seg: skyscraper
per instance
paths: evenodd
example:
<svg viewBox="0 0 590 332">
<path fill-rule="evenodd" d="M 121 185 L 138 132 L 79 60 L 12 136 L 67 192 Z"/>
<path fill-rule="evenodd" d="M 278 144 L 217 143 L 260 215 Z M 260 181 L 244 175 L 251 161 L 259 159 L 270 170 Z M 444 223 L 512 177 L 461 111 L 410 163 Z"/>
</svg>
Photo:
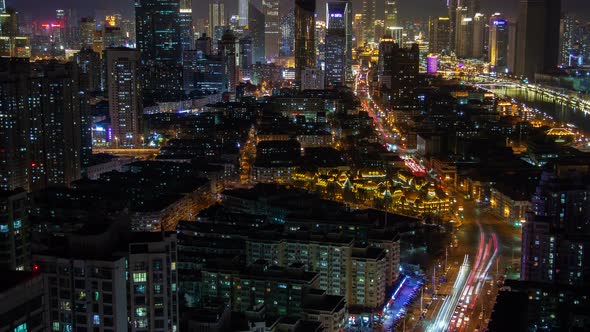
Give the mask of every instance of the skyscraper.
<svg viewBox="0 0 590 332">
<path fill-rule="evenodd" d="M 180 4 L 179 0 L 139 0 L 135 2 L 137 46 L 141 53 L 143 98 L 145 102 L 150 103 L 167 100 L 178 100 L 182 91 L 182 64 L 181 60 L 182 54 L 180 26 L 179 22 Z"/>
<path fill-rule="evenodd" d="M 286 11 L 285 15 L 281 17 L 280 24 L 280 56 L 294 56 L 295 32 L 295 20 L 294 11 L 292 7 L 291 10 Z"/>
<path fill-rule="evenodd" d="M 94 18 L 90 17 L 82 17 L 79 23 L 79 34 L 80 46 L 79 44 L 80 49 L 85 48 L 92 48 L 93 44 L 94 36 L 96 29 L 96 22 Z"/>
<path fill-rule="evenodd" d="M 509 25 L 507 21 L 497 17 L 493 17 L 490 23 L 489 42 L 489 61 L 491 65 L 495 67 L 495 71 L 504 70 L 508 68 L 508 56 L 509 34 Z"/>
<path fill-rule="evenodd" d="M 383 38 L 379 45 L 379 57 L 377 70 L 378 78 L 378 86 L 383 100 L 390 102 L 393 107 L 402 108 L 414 108 L 416 105 L 416 96 L 413 90 L 419 85 L 419 59 L 420 57 L 418 45 L 414 44 L 409 48 L 402 47 L 392 39 L 387 39 Z"/>
<path fill-rule="evenodd" d="M 526 222 L 523 227 L 522 246 L 521 279 L 527 281 L 588 287 L 590 283 L 590 274 L 587 268 L 590 264 L 590 256 L 588 250 L 590 243 L 590 226 L 588 222 L 590 215 L 590 183 L 588 179 L 587 165 L 582 166 L 578 163 L 573 165 L 557 165 L 554 170 L 544 172 L 532 200 L 532 211 L 526 215 Z"/>
<path fill-rule="evenodd" d="M 226 25 L 225 12 L 225 8 L 223 0 L 210 0 L 209 7 L 209 28 L 208 35 L 212 38 L 214 38 L 216 27 L 221 27 Z"/>
<path fill-rule="evenodd" d="M 398 26 L 398 17 L 397 0 L 385 0 L 385 28 L 393 27 Z"/>
<path fill-rule="evenodd" d="M 112 48 L 106 50 L 106 59 L 107 85 L 109 100 L 109 111 L 113 136 L 113 142 L 112 143 L 114 147 L 136 146 L 141 143 L 141 118 L 143 111 L 142 104 L 140 80 L 140 56 L 138 50 L 126 48 Z"/>
<path fill-rule="evenodd" d="M 183 50 L 193 49 L 194 45 L 194 31 L 192 15 L 192 0 L 180 0 L 179 18 L 179 22 L 181 34 L 181 42 Z"/>
<path fill-rule="evenodd" d="M 29 150 L 30 136 L 29 111 L 29 86 L 30 64 L 28 59 L 0 58 L 0 101 L 0 143 L 0 190 L 10 191 L 19 188 L 29 189 L 29 174 L 31 166 Z"/>
<path fill-rule="evenodd" d="M 39 61 L 32 64 L 32 75 L 29 88 L 30 136 L 30 142 L 31 164 L 29 178 L 31 190 L 37 190 L 48 186 L 61 185 L 69 186 L 71 182 L 81 178 L 81 166 L 82 136 L 79 90 L 75 64 L 71 62 L 65 64 L 52 61 Z"/>
<path fill-rule="evenodd" d="M 244 27 L 248 25 L 249 15 L 249 10 L 250 0 L 238 0 L 238 17 L 239 21 L 238 25 L 241 27 Z"/>
<path fill-rule="evenodd" d="M 376 20 L 376 0 L 363 0 L 362 5 L 362 24 L 363 42 L 366 43 L 378 42 L 377 38 L 375 35 L 375 29 L 374 25 Z"/>
<path fill-rule="evenodd" d="M 456 39 L 457 17 L 457 10 L 458 4 L 459 6 L 458 0 L 448 0 L 447 5 L 448 3 L 448 11 L 449 15 L 448 15 L 450 22 L 450 30 L 449 43 L 449 47 L 452 52 L 456 51 Z"/>
<path fill-rule="evenodd" d="M 517 43 L 516 66 L 515 70 L 516 74 L 526 76 L 532 79 L 535 73 L 547 72 L 555 70 L 558 62 L 559 44 L 559 30 L 561 10 L 561 0 L 522 0 L 520 4 L 520 9 L 518 22 Z"/>
<path fill-rule="evenodd" d="M 347 38 L 346 29 L 348 25 L 348 3 L 341 1 L 329 1 L 326 6 L 326 15 L 327 29 L 325 43 L 325 81 L 326 85 L 344 85 L 346 81 L 347 53 Z"/>
<path fill-rule="evenodd" d="M 476 13 L 473 17 L 473 42 L 472 57 L 477 59 L 483 58 L 484 54 L 484 50 L 486 42 L 487 42 L 484 37 L 485 35 L 486 23 L 485 16 L 480 13 Z"/>
<path fill-rule="evenodd" d="M 472 57 L 473 45 L 473 17 L 468 16 L 468 7 L 457 7 L 456 11 L 456 15 L 455 40 L 455 52 L 458 57 L 463 58 L 467 58 Z"/>
<path fill-rule="evenodd" d="M 280 0 L 263 0 L 262 5 L 263 5 L 263 9 L 265 24 L 265 56 L 266 60 L 270 60 L 279 56 L 280 38 L 279 16 L 279 12 Z"/>
<path fill-rule="evenodd" d="M 240 61 L 239 48 L 239 43 L 233 32 L 229 29 L 224 32 L 221 40 L 218 41 L 219 53 L 222 58 L 227 78 L 227 90 L 234 95 L 236 91 L 236 87 L 240 80 L 239 59 Z"/>
<path fill-rule="evenodd" d="M 263 12 L 262 4 L 260 0 L 249 0 L 248 5 L 248 31 L 250 34 L 252 41 L 252 55 L 253 63 L 260 62 L 265 63 L 265 41 L 266 37 L 265 30 L 265 16 Z"/>
<path fill-rule="evenodd" d="M 302 70 L 306 68 L 316 68 L 315 37 L 315 0 L 295 0 L 295 70 L 296 82 L 301 82 Z"/>
<path fill-rule="evenodd" d="M 429 52 L 437 54 L 450 50 L 450 38 L 451 34 L 450 17 L 430 17 L 429 24 Z"/>
</svg>

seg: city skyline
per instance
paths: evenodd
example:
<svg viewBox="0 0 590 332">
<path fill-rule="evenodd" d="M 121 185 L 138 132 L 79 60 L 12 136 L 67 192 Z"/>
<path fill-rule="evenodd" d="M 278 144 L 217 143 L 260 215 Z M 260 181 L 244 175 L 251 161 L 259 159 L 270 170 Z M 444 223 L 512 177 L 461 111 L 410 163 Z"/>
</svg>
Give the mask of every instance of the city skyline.
<svg viewBox="0 0 590 332">
<path fill-rule="evenodd" d="M 35 0 L 6 0 L 6 7 L 15 7 L 27 14 L 31 14 L 36 19 L 51 19 L 56 8 L 77 8 L 85 15 L 92 14 L 95 9 L 106 10 L 117 10 L 126 15 L 133 15 L 133 1 L 124 2 L 113 0 L 101 1 L 101 5 L 97 9 L 97 3 L 88 1 L 87 5 L 78 0 L 54 0 L 41 5 Z M 444 15 L 446 11 L 446 0 L 415 0 L 410 2 L 406 1 L 398 1 L 399 12 L 398 17 L 402 19 L 425 19 L 433 15 Z M 506 13 L 507 17 L 511 19 L 516 19 L 518 15 L 518 1 L 510 0 L 483 0 L 481 3 L 482 11 L 487 13 L 498 12 Z M 579 14 L 581 18 L 590 19 L 590 2 L 583 0 L 562 0 L 563 11 Z M 207 12 L 208 1 L 193 0 L 193 18 L 207 17 L 202 14 Z M 226 11 L 238 13 L 238 0 L 228 0 L 226 6 Z M 317 7 L 320 14 L 325 11 L 326 0 L 317 0 Z M 360 12 L 362 8 L 362 1 L 354 1 L 353 6 L 353 12 Z M 281 0 L 282 4 L 287 0 Z M 377 15 L 385 15 L 381 13 Z"/>
</svg>

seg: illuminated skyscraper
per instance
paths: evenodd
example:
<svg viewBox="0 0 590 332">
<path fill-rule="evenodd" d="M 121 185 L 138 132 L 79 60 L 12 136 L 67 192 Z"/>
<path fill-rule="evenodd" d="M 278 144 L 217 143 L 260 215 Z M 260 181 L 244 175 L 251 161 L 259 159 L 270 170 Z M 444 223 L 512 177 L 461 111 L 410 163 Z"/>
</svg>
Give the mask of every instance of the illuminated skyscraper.
<svg viewBox="0 0 590 332">
<path fill-rule="evenodd" d="M 227 78 L 227 89 L 230 93 L 235 94 L 237 85 L 240 81 L 240 76 L 239 63 L 240 59 L 239 48 L 240 50 L 239 43 L 233 32 L 229 29 L 224 32 L 221 40 L 218 41 L 219 53 L 222 58 Z"/>
<path fill-rule="evenodd" d="M 165 100 L 177 100 L 182 92 L 182 57 L 181 34 L 179 21 L 180 5 L 179 0 L 139 0 L 135 2 L 137 48 L 141 51 L 143 98 L 148 103 Z"/>
<path fill-rule="evenodd" d="M 109 99 L 109 112 L 111 120 L 113 139 L 112 143 L 115 148 L 122 147 L 136 146 L 141 143 L 141 119 L 143 112 L 139 71 L 140 73 L 140 55 L 138 50 L 126 48 L 112 48 L 106 50 L 107 87 Z"/>
<path fill-rule="evenodd" d="M 341 1 L 329 1 L 326 7 L 326 15 L 327 29 L 325 43 L 325 73 L 326 77 L 325 81 L 327 85 L 344 85 L 346 80 L 347 52 L 347 40 L 348 14 L 348 3 Z"/>
<path fill-rule="evenodd" d="M 450 38 L 451 34 L 450 17 L 431 17 L 429 21 L 429 51 L 432 53 L 439 54 L 445 51 L 450 51 Z"/>
<path fill-rule="evenodd" d="M 216 27 L 222 27 L 226 25 L 225 13 L 225 9 L 224 5 L 223 0 L 210 0 L 209 7 L 209 28 L 208 35 L 213 38 L 215 31 Z"/>
<path fill-rule="evenodd" d="M 362 24 L 363 42 L 368 43 L 374 42 L 378 42 L 375 35 L 375 29 L 374 25 L 376 20 L 376 0 L 363 0 L 362 5 Z"/>
<path fill-rule="evenodd" d="M 249 13 L 249 8 L 250 0 L 238 0 L 238 13 L 239 21 L 238 25 L 242 27 L 244 27 L 248 25 Z"/>
<path fill-rule="evenodd" d="M 457 23 L 455 29 L 455 52 L 457 57 L 464 58 L 469 58 L 472 56 L 473 46 L 473 18 L 468 16 L 468 11 L 467 7 L 457 7 L 456 14 Z"/>
<path fill-rule="evenodd" d="M 279 56 L 280 39 L 279 28 L 279 0 L 263 0 L 262 5 L 263 5 L 263 9 L 265 24 L 265 56 L 266 60 L 270 60 Z"/>
<path fill-rule="evenodd" d="M 509 25 L 507 21 L 496 16 L 492 18 L 490 23 L 489 42 L 489 61 L 491 65 L 495 67 L 495 71 L 504 70 L 508 67 L 508 56 L 509 34 Z"/>
<path fill-rule="evenodd" d="M 294 10 L 292 9 L 287 11 L 286 15 L 282 16 L 280 22 L 280 56 L 294 56 L 295 25 L 295 21 Z"/>
<path fill-rule="evenodd" d="M 192 15 L 192 0 L 180 0 L 179 21 L 180 28 L 181 34 L 181 42 L 183 50 L 193 49 L 194 41 L 194 31 Z"/>
<path fill-rule="evenodd" d="M 315 0 L 295 0 L 295 60 L 296 82 L 300 83 L 301 81 L 302 70 L 306 68 L 316 68 L 315 37 Z"/>
<path fill-rule="evenodd" d="M 393 27 L 398 26 L 398 19 L 397 0 L 385 0 L 385 28 Z"/>
<path fill-rule="evenodd" d="M 559 44 L 559 30 L 561 10 L 561 0 L 522 0 L 520 4 L 520 10 L 518 22 L 516 66 L 515 73 L 519 75 L 524 75 L 532 79 L 535 73 L 547 72 L 555 70 L 558 62 Z"/>
</svg>

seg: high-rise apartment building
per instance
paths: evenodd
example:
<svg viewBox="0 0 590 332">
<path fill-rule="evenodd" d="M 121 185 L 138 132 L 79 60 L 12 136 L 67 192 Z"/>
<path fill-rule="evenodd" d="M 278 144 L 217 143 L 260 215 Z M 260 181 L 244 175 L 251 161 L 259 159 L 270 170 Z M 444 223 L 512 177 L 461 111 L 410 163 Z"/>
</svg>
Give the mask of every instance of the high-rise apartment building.
<svg viewBox="0 0 590 332">
<path fill-rule="evenodd" d="M 559 44 L 559 30 L 561 10 L 561 0 L 523 0 L 520 4 L 520 9 L 518 22 L 516 64 L 515 73 L 518 75 L 523 75 L 532 79 L 535 73 L 548 72 L 555 70 L 558 64 Z"/>
<path fill-rule="evenodd" d="M 383 98 L 398 108 L 411 108 L 415 107 L 416 97 L 413 90 L 419 85 L 419 57 L 420 57 L 418 45 L 414 44 L 409 48 L 402 47 L 392 39 L 383 39 L 379 45 L 379 59 L 377 71 L 378 79 L 378 86 Z"/>
<path fill-rule="evenodd" d="M 315 0 L 295 0 L 295 15 L 294 19 L 295 27 L 295 43 L 294 47 L 295 57 L 295 79 L 300 85 L 302 76 L 302 71 L 306 68 L 316 68 L 315 37 Z"/>
<path fill-rule="evenodd" d="M 140 55 L 138 50 L 126 48 L 112 48 L 106 50 L 105 54 L 106 58 L 107 88 L 109 99 L 109 112 L 111 120 L 112 133 L 113 137 L 112 145 L 115 147 L 138 146 L 141 142 L 141 119 L 143 112 L 141 93 L 140 76 Z"/>
<path fill-rule="evenodd" d="M 532 211 L 527 214 L 523 230 L 522 245 L 521 279 L 525 281 L 588 287 L 590 283 L 590 274 L 587 268 L 590 264 L 590 257 L 588 249 L 590 245 L 590 226 L 587 221 L 590 217 L 590 182 L 588 178 L 588 166 L 578 164 L 571 165 L 565 164 L 556 166 L 554 171 L 544 172 L 532 200 Z"/>
<path fill-rule="evenodd" d="M 53 61 L 39 61 L 32 64 L 32 70 L 29 88 L 28 103 L 29 110 L 30 158 L 29 189 L 34 190 L 53 185 L 68 185 L 81 177 L 82 132 L 81 123 L 81 107 L 76 64 L 69 62 L 64 64 Z"/>
<path fill-rule="evenodd" d="M 430 17 L 429 24 L 429 51 L 432 53 L 439 54 L 444 51 L 449 52 L 451 44 L 450 43 L 451 30 L 450 19 L 449 17 Z"/>
<path fill-rule="evenodd" d="M 102 90 L 101 78 L 102 66 L 100 57 L 102 56 L 98 53 L 93 51 L 92 49 L 86 48 L 87 49 L 82 49 L 74 55 L 73 61 L 78 66 L 79 85 L 80 91 L 91 92 L 98 92 Z"/>
<path fill-rule="evenodd" d="M 137 49 L 141 52 L 143 98 L 145 102 L 150 103 L 157 101 L 177 100 L 182 93 L 182 52 L 180 22 L 180 0 L 161 1 L 157 0 L 137 0 L 135 4 Z"/>
<path fill-rule="evenodd" d="M 65 246 L 52 246 L 50 250 L 33 256 L 34 268 L 43 274 L 47 302 L 45 309 L 48 314 L 51 328 L 57 330 L 75 331 L 93 329 L 101 331 L 172 331 L 178 329 L 178 305 L 176 265 L 176 235 L 169 233 L 135 233 L 122 238 L 116 234 L 127 234 L 111 225 L 102 227 L 109 229 L 83 229 L 80 233 L 68 236 Z"/>
<path fill-rule="evenodd" d="M 30 64 L 28 59 L 2 58 L 0 62 L 0 98 L 3 102 L 0 105 L 0 157 L 0 189 L 8 191 L 20 188 L 29 189 L 29 177 L 31 169 L 29 144 L 30 146 L 30 127 L 29 86 Z"/>
<path fill-rule="evenodd" d="M 0 270 L 4 271 L 15 270 L 31 270 L 30 257 L 31 253 L 30 244 L 31 238 L 28 219 L 28 198 L 25 189 L 18 189 L 13 191 L 0 191 Z"/>
</svg>

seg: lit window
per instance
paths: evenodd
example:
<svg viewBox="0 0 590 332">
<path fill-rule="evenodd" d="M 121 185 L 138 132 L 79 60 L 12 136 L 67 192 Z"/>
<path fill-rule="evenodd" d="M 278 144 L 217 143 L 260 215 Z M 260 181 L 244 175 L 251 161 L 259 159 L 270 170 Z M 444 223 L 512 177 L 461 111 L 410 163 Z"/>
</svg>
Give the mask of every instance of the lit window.
<svg viewBox="0 0 590 332">
<path fill-rule="evenodd" d="M 147 309 L 144 307 L 139 307 L 137 308 L 136 309 L 136 316 L 141 317 L 147 316 Z"/>
<path fill-rule="evenodd" d="M 93 317 L 93 324 L 96 325 L 100 325 L 100 315 L 96 314 L 94 314 Z"/>
<path fill-rule="evenodd" d="M 133 275 L 133 281 L 136 282 L 145 282 L 147 281 L 147 277 L 145 272 L 134 272 Z"/>
<path fill-rule="evenodd" d="M 21 324 L 14 328 L 14 332 L 25 332 L 29 331 L 27 329 L 27 325 L 28 324 L 24 323 L 22 324 Z"/>
</svg>

